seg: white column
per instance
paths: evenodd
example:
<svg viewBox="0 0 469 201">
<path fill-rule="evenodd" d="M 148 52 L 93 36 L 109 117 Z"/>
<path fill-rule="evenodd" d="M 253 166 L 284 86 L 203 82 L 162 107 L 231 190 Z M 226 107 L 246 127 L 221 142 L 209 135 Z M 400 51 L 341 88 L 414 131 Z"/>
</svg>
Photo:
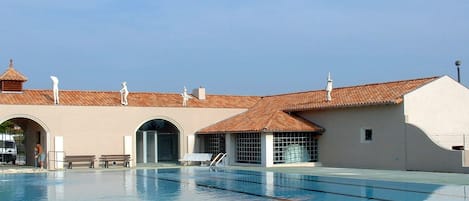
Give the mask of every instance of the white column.
<svg viewBox="0 0 469 201">
<path fill-rule="evenodd" d="M 262 160 L 261 165 L 264 167 L 272 167 L 273 165 L 273 133 L 261 133 L 261 158 Z"/>
<path fill-rule="evenodd" d="M 145 131 L 143 131 L 143 163 L 146 164 L 147 162 L 147 132 Z"/>
<path fill-rule="evenodd" d="M 132 153 L 132 136 L 124 136 L 124 154 L 126 154 L 131 155 Z"/>
<path fill-rule="evenodd" d="M 51 139 L 50 133 L 46 132 L 45 137 L 46 143 L 45 141 L 45 146 L 44 148 L 44 144 L 43 146 L 46 155 L 46 161 L 43 162 L 46 164 L 43 164 L 45 168 L 50 169 L 52 169 L 50 162 L 51 162 L 49 157 L 47 157 L 51 150 L 51 141 L 50 137 Z M 39 137 L 42 138 L 42 137 L 43 136 Z"/>
<path fill-rule="evenodd" d="M 228 133 L 226 134 L 225 135 L 225 147 L 227 154 L 228 158 L 227 163 L 226 165 L 230 165 L 235 163 L 236 162 L 235 158 L 236 150 L 235 151 L 236 144 L 235 146 L 236 140 L 235 142 L 234 135 L 229 133 Z"/>
<path fill-rule="evenodd" d="M 187 153 L 193 153 L 195 151 L 194 148 L 195 140 L 195 136 L 193 133 L 192 135 L 188 135 L 187 138 Z"/>
<path fill-rule="evenodd" d="M 124 154 L 129 155 L 131 155 L 131 159 L 132 157 L 132 136 L 124 136 Z M 129 164 L 132 166 L 132 163 Z"/>
<path fill-rule="evenodd" d="M 158 163 L 158 135 L 156 131 L 154 134 L 154 159 L 155 163 Z"/>
<path fill-rule="evenodd" d="M 55 136 L 55 152 L 56 156 L 55 157 L 55 165 L 57 169 L 62 169 L 63 167 L 64 155 L 63 136 Z M 51 168 L 50 166 L 49 169 Z"/>
</svg>

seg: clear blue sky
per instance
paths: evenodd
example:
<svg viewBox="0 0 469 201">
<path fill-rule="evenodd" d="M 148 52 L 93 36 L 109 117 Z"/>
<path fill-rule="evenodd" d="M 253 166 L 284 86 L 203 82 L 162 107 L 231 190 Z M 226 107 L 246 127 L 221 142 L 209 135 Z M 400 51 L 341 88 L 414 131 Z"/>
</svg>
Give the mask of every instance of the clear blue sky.
<svg viewBox="0 0 469 201">
<path fill-rule="evenodd" d="M 52 0 L 0 0 L 0 71 L 6 70 L 10 58 L 14 59 L 16 69 L 30 78 L 25 87 L 29 89 L 47 89 L 53 87 L 49 75 L 56 75 L 60 80 L 60 89 L 118 91 L 122 81 L 127 81 L 129 91 L 181 92 L 184 85 L 189 89 L 205 86 L 208 93 L 242 95 L 266 95 L 311 90 L 323 89 L 326 84 L 327 73 L 331 72 L 335 87 L 433 76 L 448 75 L 456 78 L 455 60 L 462 60 L 461 70 L 463 83 L 469 87 L 469 1 L 465 0 L 401 0 L 387 1 L 365 0 L 361 1 L 297 0 L 280 1 L 274 0 L 206 0 L 188 1 L 170 0 L 166 1 L 154 0 L 125 1 L 107 0 L 86 0 L 74 1 Z"/>
</svg>

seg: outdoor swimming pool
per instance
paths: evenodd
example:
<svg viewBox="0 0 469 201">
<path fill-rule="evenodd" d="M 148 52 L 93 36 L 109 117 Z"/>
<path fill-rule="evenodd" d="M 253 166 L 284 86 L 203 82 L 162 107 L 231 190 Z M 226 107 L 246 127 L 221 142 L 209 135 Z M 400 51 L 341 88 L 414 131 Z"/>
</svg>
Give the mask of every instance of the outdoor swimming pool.
<svg viewBox="0 0 469 201">
<path fill-rule="evenodd" d="M 467 186 L 457 185 L 442 185 L 394 182 L 315 176 L 286 173 L 265 172 L 241 170 L 220 170 L 216 172 L 211 172 L 205 167 L 191 167 L 189 168 L 152 169 L 128 169 L 105 171 L 62 171 L 32 174 L 0 174 L 0 200 L 112 200 L 206 200 L 327 200 L 339 200 L 343 201 L 366 200 L 390 200 L 419 201 L 424 200 L 467 201 L 466 190 Z"/>
</svg>

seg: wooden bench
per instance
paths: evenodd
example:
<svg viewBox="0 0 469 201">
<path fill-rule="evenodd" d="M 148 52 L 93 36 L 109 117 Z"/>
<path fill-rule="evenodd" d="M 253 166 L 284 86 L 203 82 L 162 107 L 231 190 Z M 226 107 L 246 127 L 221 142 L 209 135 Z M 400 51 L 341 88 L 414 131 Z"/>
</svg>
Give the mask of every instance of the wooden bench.
<svg viewBox="0 0 469 201">
<path fill-rule="evenodd" d="M 100 160 L 100 161 L 104 162 L 104 168 L 109 168 L 109 162 L 123 162 L 123 166 L 126 167 L 130 167 L 130 155 L 101 155 Z"/>
<path fill-rule="evenodd" d="M 185 165 L 189 162 L 200 162 L 202 167 L 205 164 L 203 163 L 208 163 L 211 161 L 212 153 L 188 153 L 187 155 L 186 153 L 182 160 L 181 158 L 179 161 Z"/>
<path fill-rule="evenodd" d="M 66 155 L 64 159 L 65 162 L 68 162 L 68 169 L 72 169 L 72 164 L 75 163 L 89 163 L 89 168 L 94 168 L 94 163 L 96 159 L 95 155 Z"/>
</svg>

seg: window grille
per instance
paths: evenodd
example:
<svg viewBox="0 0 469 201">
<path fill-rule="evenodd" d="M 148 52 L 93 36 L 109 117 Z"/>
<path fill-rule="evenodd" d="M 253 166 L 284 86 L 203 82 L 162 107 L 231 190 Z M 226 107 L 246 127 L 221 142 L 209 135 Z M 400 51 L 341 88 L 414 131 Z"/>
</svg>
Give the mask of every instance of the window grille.
<svg viewBox="0 0 469 201">
<path fill-rule="evenodd" d="M 273 150 L 274 158 L 274 164 L 288 163 L 303 162 L 318 162 L 318 144 L 314 133 L 304 133 L 300 132 L 298 133 L 274 133 L 274 152 Z"/>
<path fill-rule="evenodd" d="M 218 153 L 226 153 L 225 144 L 225 134 L 209 134 L 207 135 L 203 135 L 204 142 L 205 146 L 205 148 L 204 152 L 207 153 L 212 153 L 214 158 Z"/>
<path fill-rule="evenodd" d="M 240 134 L 235 134 L 236 138 L 236 162 L 241 163 L 256 164 L 260 164 L 261 162 L 261 137 L 260 133 L 238 133 Z"/>
</svg>

